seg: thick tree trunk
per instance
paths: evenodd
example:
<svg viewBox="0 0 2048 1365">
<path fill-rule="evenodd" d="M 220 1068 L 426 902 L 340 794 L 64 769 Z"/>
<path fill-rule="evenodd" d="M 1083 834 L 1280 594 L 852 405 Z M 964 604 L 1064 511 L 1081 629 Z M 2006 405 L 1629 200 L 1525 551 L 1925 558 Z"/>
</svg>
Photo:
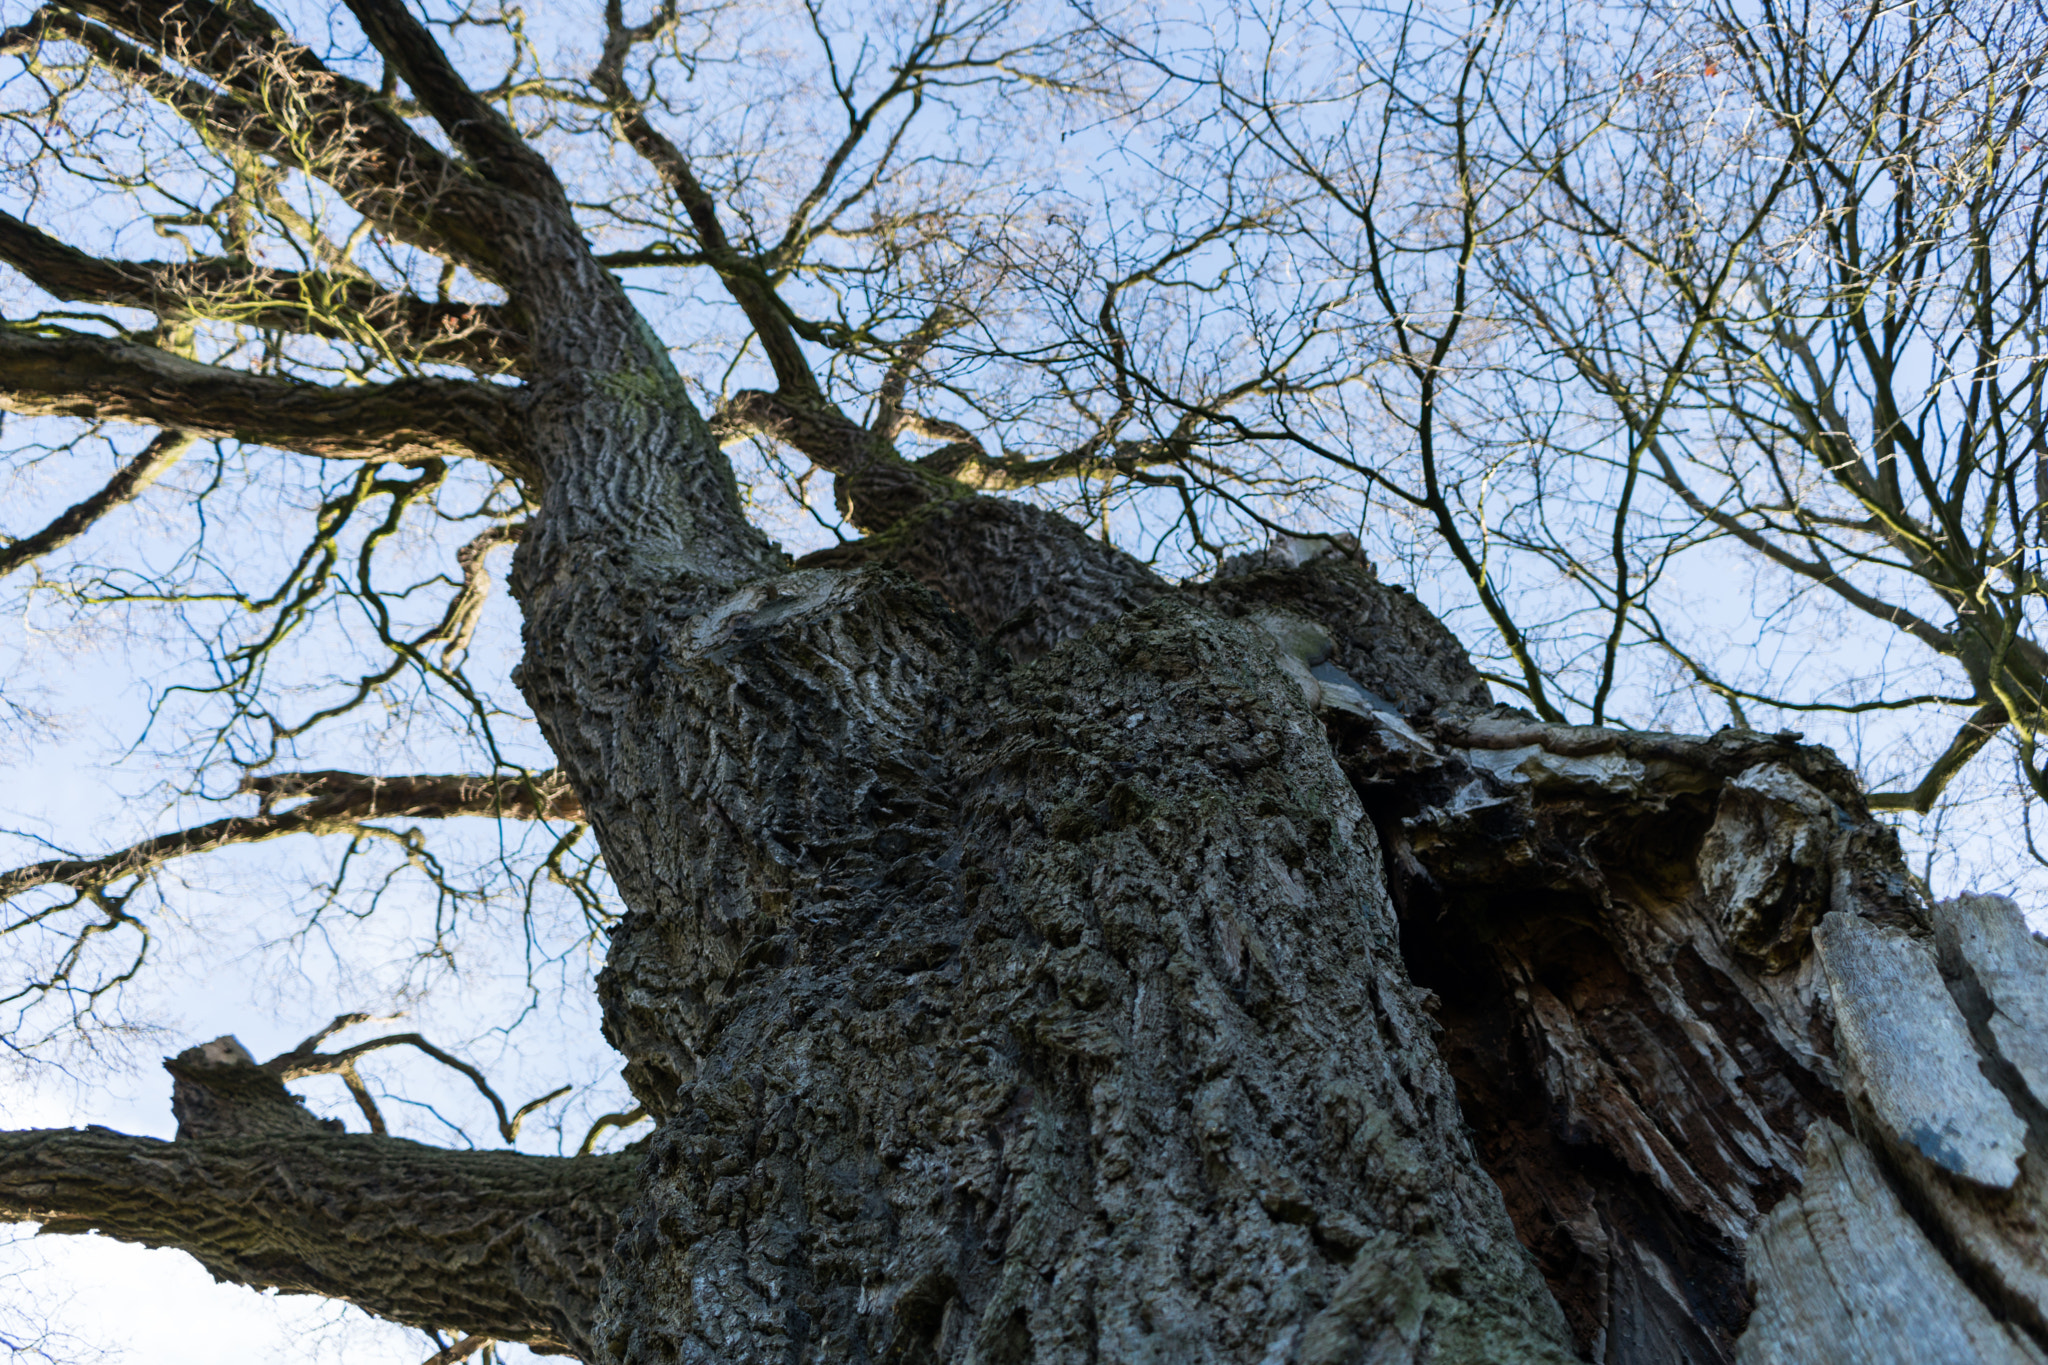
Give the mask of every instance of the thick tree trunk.
<svg viewBox="0 0 2048 1365">
<path fill-rule="evenodd" d="M 902 515 L 881 537 L 762 580 L 578 572 L 524 551 L 528 692 L 597 827 L 629 907 L 600 990 L 633 1089 L 659 1120 L 642 1193 L 608 1272 L 601 1351 L 606 1360 L 1234 1361 L 1837 1358 L 1820 1306 L 1788 1315 L 1746 1251 L 1761 1219 L 1797 1217 L 1808 1133 L 1887 1132 L 1839 1061 L 1816 923 L 1861 924 L 1933 962 L 1929 916 L 1844 768 L 1791 740 L 1728 732 L 1707 741 L 1550 727 L 1492 709 L 1457 644 L 1416 603 L 1337 555 L 1301 566 L 1267 555 L 1210 584 L 1176 591 L 1026 508 L 979 501 Z M 2013 1284 L 1979 1268 L 1957 1280 L 2022 1350 L 2033 1348 Z M 1993 1198 L 1976 1264 L 2028 1260 L 2019 1223 Z M 1936 1259 L 1968 1252 L 1926 1212 Z M 1865 1153 L 1909 1181 L 1879 1136 Z M 1737 1344 L 1759 1299 L 1769 1309 L 1747 1347 Z"/>
<path fill-rule="evenodd" d="M 598 988 L 631 1088 L 658 1122 L 627 1198 L 621 1163 L 468 1156 L 311 1130 L 269 1087 L 265 1121 L 158 1145 L 96 1133 L 0 1136 L 0 1212 L 191 1249 L 221 1276 L 344 1296 L 387 1315 L 619 1362 L 1180 1362 L 2048 1360 L 2048 1258 L 2043 1252 L 2048 954 L 2003 901 L 1924 902 L 1841 764 L 1788 738 L 1725 731 L 1706 740 L 1547 725 L 1495 706 L 1455 640 L 1416 602 L 1343 553 L 1254 555 L 1207 583 L 1176 588 L 1052 516 L 1012 503 L 956 496 L 879 448 L 841 481 L 878 534 L 795 567 L 744 522 L 735 484 L 662 353 L 589 254 L 540 233 L 518 241 L 535 316 L 591 320 L 538 333 L 509 466 L 534 472 L 542 497 L 513 572 L 527 633 L 520 679 L 628 906 Z"/>
<path fill-rule="evenodd" d="M 659 1128 L 635 1156 L 563 1163 L 327 1133 L 241 1056 L 182 1055 L 177 1143 L 92 1132 L 0 1136 L 0 1206 L 12 1216 L 190 1250 L 221 1278 L 345 1297 L 385 1316 L 614 1361 L 1952 1361 L 2048 1359 L 2047 1189 L 2048 951 L 2002 900 L 1923 901 L 1842 765 L 1791 737 L 1729 731 L 1704 739 L 1545 725 L 1491 704 L 1458 644 L 1413 600 L 1343 554 L 1252 556 L 1208 583 L 1174 589 L 1031 509 L 980 501 L 904 517 L 889 535 L 793 569 L 744 535 L 699 550 L 645 489 L 692 485 L 661 473 L 585 480 L 569 513 L 523 546 L 517 581 L 529 618 L 524 680 L 630 907 L 600 984 L 608 1031 Z M 1039 557 L 1030 574 L 1008 572 L 991 547 Z"/>
<path fill-rule="evenodd" d="M 951 1360 L 1564 1359 L 1565 1328 L 1472 1150 L 1419 993 L 1408 983 L 1372 826 L 1271 634 L 1185 600 L 1161 602 L 1014 670 L 924 589 L 890 572 L 803 570 L 671 614 L 658 647 L 623 653 L 588 599 L 558 652 L 534 630 L 525 673 L 630 906 L 601 986 L 611 1035 L 660 1128 L 649 1144 L 648 1186 L 609 1272 L 603 1350 L 615 1360 Z M 573 685 L 580 703 L 572 729 L 546 702 Z"/>
</svg>

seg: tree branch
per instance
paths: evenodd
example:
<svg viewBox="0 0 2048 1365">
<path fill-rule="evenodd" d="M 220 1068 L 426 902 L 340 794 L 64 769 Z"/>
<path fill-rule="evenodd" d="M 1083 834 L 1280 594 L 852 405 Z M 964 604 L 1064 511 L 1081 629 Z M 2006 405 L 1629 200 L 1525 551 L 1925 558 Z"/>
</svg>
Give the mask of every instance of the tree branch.
<svg viewBox="0 0 2048 1365">
<path fill-rule="evenodd" d="M 138 423 L 180 429 L 202 436 L 233 438 L 326 458 L 400 461 L 479 458 L 519 478 L 532 476 L 523 457 L 518 390 L 476 382 L 418 378 L 377 385 L 332 388 L 246 373 L 193 361 L 152 346 L 71 332 L 46 333 L 0 328 L 0 409 L 27 415 L 65 416 Z"/>
<path fill-rule="evenodd" d="M 948 443 L 918 462 L 923 468 L 940 473 L 969 488 L 985 493 L 1017 491 L 1049 483 L 1112 472 L 1135 478 L 1149 468 L 1187 463 L 1194 456 L 1194 442 L 1180 435 L 1161 440 L 1093 441 L 1056 455 L 1034 460 L 990 455 L 982 442 L 958 424 L 906 412 L 898 418 L 903 429 Z"/>
<path fill-rule="evenodd" d="M 19 270 L 41 289 L 58 299 L 139 308 L 168 321 L 204 319 L 381 345 L 412 360 L 460 365 L 486 374 L 513 371 L 520 366 L 525 340 L 498 305 L 429 301 L 410 294 L 384 290 L 365 280 L 331 273 L 276 270 L 222 258 L 175 262 L 105 260 L 76 249 L 0 210 L 0 259 Z"/>
<path fill-rule="evenodd" d="M 930 503 L 963 496 L 968 489 L 943 471 L 927 468 L 903 459 L 888 440 L 846 417 L 838 408 L 814 392 L 744 390 L 717 411 L 709 425 L 722 445 L 758 433 L 787 445 L 839 478 L 835 489 L 843 510 L 858 527 L 872 534 L 886 529 L 911 511 Z"/>
<path fill-rule="evenodd" d="M 1981 707 L 1966 720 L 1943 753 L 1937 758 L 1917 785 L 1910 790 L 1874 793 L 1867 800 L 1872 810 L 1909 810 L 1922 814 L 1928 813 L 1951 780 L 2004 726 L 2008 718 L 2005 707 L 1996 700 Z"/>
<path fill-rule="evenodd" d="M 423 107 L 434 117 L 457 147 L 491 180 L 552 210 L 563 224 L 574 224 L 567 201 L 557 178 L 545 159 L 519 136 L 502 114 L 486 103 L 464 82 L 427 28 L 398 0 L 346 0 L 368 40 L 403 79 Z"/>
<path fill-rule="evenodd" d="M 623 23 L 621 0 L 607 0 L 607 35 L 591 81 L 610 103 L 614 123 L 626 143 L 649 164 L 680 202 L 697 236 L 702 256 L 708 261 L 756 334 L 783 393 L 796 397 L 818 398 L 822 391 L 792 329 L 790 316 L 762 265 L 738 252 L 729 242 L 712 197 L 697 178 L 686 153 L 651 123 L 642 101 L 633 95 L 624 78 L 624 62 L 634 43 L 648 37 L 648 27 L 630 28 Z"/>
<path fill-rule="evenodd" d="M 107 514 L 137 497 L 194 444 L 190 433 L 168 429 L 157 436 L 96 493 L 75 504 L 37 532 L 8 542 L 0 551 L 0 579 L 71 542 Z"/>
<path fill-rule="evenodd" d="M 47 860 L 0 874 L 0 903 L 38 886 L 61 885 L 84 890 L 145 873 L 175 859 L 232 845 L 264 841 L 293 834 L 340 833 L 372 819 L 436 819 L 466 817 L 583 820 L 583 808 L 564 777 L 552 771 L 525 778 L 455 775 L 375 776 L 336 771 L 313 771 L 248 777 L 242 789 L 260 796 L 261 808 L 256 816 L 232 817 L 158 836 L 96 858 Z M 274 801 L 303 799 L 303 803 L 281 812 L 270 809 Z"/>
<path fill-rule="evenodd" d="M 114 74 L 161 100 L 202 134 L 315 176 L 334 186 L 353 207 L 405 241 L 493 274 L 504 242 L 505 205 L 502 192 L 474 176 L 406 124 L 374 90 L 331 71 L 254 2 L 228 8 L 208 0 L 96 0 L 82 5 L 41 8 L 25 23 L 0 34 L 0 51 L 23 52 L 54 38 L 78 42 Z"/>
<path fill-rule="evenodd" d="M 219 1280 L 344 1299 L 378 1316 L 423 1329 L 450 1330 L 590 1357 L 599 1278 L 622 1209 L 632 1197 L 637 1156 L 544 1158 L 503 1151 L 452 1152 L 394 1138 L 307 1132 L 169 1142 L 91 1129 L 0 1132 L 0 1219 L 40 1222 L 43 1233 L 100 1233 L 115 1239 L 188 1252 Z"/>
</svg>

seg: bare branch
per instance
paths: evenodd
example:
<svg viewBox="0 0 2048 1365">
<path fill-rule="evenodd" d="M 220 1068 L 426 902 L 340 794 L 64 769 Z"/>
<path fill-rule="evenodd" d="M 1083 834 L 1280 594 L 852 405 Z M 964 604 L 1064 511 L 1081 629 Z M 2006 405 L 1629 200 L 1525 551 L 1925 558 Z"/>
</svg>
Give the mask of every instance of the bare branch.
<svg viewBox="0 0 2048 1365">
<path fill-rule="evenodd" d="M 96 493 L 75 504 L 37 532 L 8 542 L 0 550 L 0 578 L 18 569 L 69 544 L 107 514 L 137 498 L 193 445 L 191 434 L 170 429 L 159 434 Z"/>
<path fill-rule="evenodd" d="M 484 273 L 494 273 L 504 247 L 507 216 L 503 192 L 470 174 L 413 129 L 373 90 L 331 71 L 253 2 L 228 8 L 208 0 L 101 0 L 74 8 L 45 6 L 26 23 L 0 34 L 0 52 L 30 52 L 52 39 L 79 42 L 106 68 L 159 99 L 206 137 L 317 177 L 334 186 L 360 212 L 400 238 L 430 252 L 466 261 Z"/>
<path fill-rule="evenodd" d="M 341 1074 L 362 1106 L 368 1097 L 355 1073 L 355 1061 L 369 1053 L 396 1046 L 409 1046 L 467 1077 L 496 1113 L 500 1135 L 508 1144 L 515 1140 L 523 1119 L 538 1108 L 569 1093 L 572 1087 L 564 1085 L 510 1112 L 504 1102 L 478 1068 L 450 1054 L 416 1032 L 388 1036 L 355 1044 L 329 1055 L 310 1050 L 304 1045 L 262 1064 L 262 1069 L 282 1082 L 316 1075 Z M 383 1127 L 373 1105 L 364 1106 L 375 1132 Z"/>
<path fill-rule="evenodd" d="M 648 1116 L 644 1107 L 637 1106 L 628 1111 L 610 1113 L 600 1116 L 592 1125 L 578 1149 L 577 1156 L 587 1156 L 591 1154 L 598 1139 L 603 1132 L 613 1129 L 624 1129 L 642 1121 Z"/>
<path fill-rule="evenodd" d="M 489 179 L 532 200 L 536 209 L 552 210 L 561 225 L 574 227 L 561 186 L 545 159 L 518 135 L 501 113 L 484 102 L 461 78 L 427 28 L 398 0 L 347 0 L 350 9 L 370 40 L 454 142 Z"/>
<path fill-rule="evenodd" d="M 644 107 L 626 85 L 622 65 L 639 33 L 623 25 L 619 0 L 610 0 L 607 9 L 608 31 L 602 55 L 590 79 L 611 103 L 614 122 L 625 142 L 653 168 L 681 204 L 697 236 L 702 254 L 746 317 L 774 371 L 779 389 L 792 399 L 817 398 L 822 390 L 796 339 L 789 310 L 778 297 L 764 267 L 736 250 L 727 237 L 714 200 L 698 179 L 686 153 L 653 125 Z"/>
<path fill-rule="evenodd" d="M 1872 810 L 1910 810 L 1923 815 L 1929 812 L 1953 778 L 2006 725 L 2007 715 L 2004 705 L 1995 701 L 1980 708 L 1966 720 L 1948 746 L 1929 768 L 1918 784 L 1910 790 L 1875 793 L 1868 798 Z"/>
<path fill-rule="evenodd" d="M 82 252 L 0 210 L 0 259 L 18 269 L 41 289 L 59 299 L 139 308 L 170 322 L 203 319 L 368 343 L 412 360 L 462 365 L 482 373 L 511 372 L 521 363 L 525 340 L 498 305 L 429 301 L 410 294 L 383 290 L 363 278 L 329 273 L 276 270 L 220 258 L 181 262 L 104 260 Z"/>
<path fill-rule="evenodd" d="M 524 462 L 518 391 L 484 383 L 422 378 L 344 388 L 332 388 L 240 372 L 187 359 L 156 347 L 73 332 L 39 333 L 0 327 L 0 409 L 30 415 L 64 416 L 138 423 L 184 430 L 196 435 L 232 438 L 327 458 L 397 461 L 478 458 L 517 476 L 531 475 Z"/>
<path fill-rule="evenodd" d="M 383 777 L 344 772 L 316 771 L 246 778 L 243 789 L 262 798 L 262 808 L 256 816 L 229 818 L 159 836 L 96 858 L 48 860 L 0 874 L 0 902 L 38 886 L 61 885 L 83 890 L 144 874 L 176 858 L 292 835 L 346 832 L 375 819 L 437 819 L 463 817 L 582 820 L 582 806 L 563 778 L 553 771 L 526 778 L 495 778 L 470 775 Z M 304 803 L 283 811 L 272 811 L 274 801 L 302 799 Z"/>
<path fill-rule="evenodd" d="M 417 643 L 443 641 L 442 658 L 444 664 L 450 664 L 468 648 L 490 592 L 491 582 L 487 565 L 489 551 L 501 545 L 516 544 L 524 529 L 524 523 L 500 523 L 479 534 L 457 551 L 457 560 L 463 575 L 462 586 L 439 624 Z"/>
<path fill-rule="evenodd" d="M 470 1335 L 459 1340 L 426 1359 L 421 1365 L 457 1365 L 491 1344 L 491 1338 L 481 1335 Z"/>
</svg>

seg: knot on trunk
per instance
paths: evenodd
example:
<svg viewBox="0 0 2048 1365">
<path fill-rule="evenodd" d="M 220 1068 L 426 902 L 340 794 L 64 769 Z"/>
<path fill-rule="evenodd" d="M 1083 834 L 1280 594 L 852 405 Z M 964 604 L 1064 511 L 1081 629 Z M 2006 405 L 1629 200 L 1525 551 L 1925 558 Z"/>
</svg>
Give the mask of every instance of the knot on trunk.
<svg viewBox="0 0 2048 1365">
<path fill-rule="evenodd" d="M 256 1061 L 234 1036 L 224 1036 L 164 1060 L 165 1069 L 173 1076 L 172 1110 L 178 1121 L 177 1139 L 254 1137 L 302 1133 L 340 1133 L 344 1125 L 338 1120 L 318 1118 L 307 1110 L 302 1099 L 287 1090 L 279 1073 Z"/>
<path fill-rule="evenodd" d="M 931 503 L 961 495 L 942 474 L 909 462 L 886 450 L 873 453 L 842 470 L 835 479 L 834 491 L 836 506 L 849 521 L 871 535 L 886 532 L 911 513 Z"/>
<path fill-rule="evenodd" d="M 1814 926 L 1827 908 L 1839 826 L 1845 832 L 1851 823 L 1828 797 L 1781 764 L 1761 764 L 1735 777 L 1722 789 L 1714 822 L 1704 837 L 1698 857 L 1701 887 L 1710 905 L 1716 906 L 1733 945 L 1772 972 L 1794 968 L 1809 955 Z"/>
</svg>

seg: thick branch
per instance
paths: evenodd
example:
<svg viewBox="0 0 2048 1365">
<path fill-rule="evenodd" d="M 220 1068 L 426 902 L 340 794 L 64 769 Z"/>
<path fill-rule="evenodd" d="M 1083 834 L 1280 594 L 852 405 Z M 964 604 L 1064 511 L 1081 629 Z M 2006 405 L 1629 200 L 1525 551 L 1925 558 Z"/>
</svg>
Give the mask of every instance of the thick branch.
<svg viewBox="0 0 2048 1365">
<path fill-rule="evenodd" d="M 582 806 L 564 778 L 552 771 L 526 779 L 457 775 L 373 776 L 333 770 L 258 776 L 245 780 L 244 790 L 258 794 L 264 807 L 256 816 L 232 817 L 158 836 L 97 858 L 48 860 L 0 874 L 0 902 L 38 886 L 95 887 L 147 872 L 174 859 L 237 844 L 258 842 L 294 834 L 325 834 L 345 831 L 371 819 L 433 819 L 467 817 L 582 820 Z M 304 798 L 303 803 L 281 812 L 269 809 L 273 801 Z"/>
<path fill-rule="evenodd" d="M 322 770 L 254 776 L 244 780 L 243 790 L 260 795 L 267 804 L 280 799 L 306 797 L 330 813 L 362 818 L 451 818 L 463 816 L 489 816 L 512 819 L 583 819 L 582 807 L 563 775 L 553 770 L 531 776 L 494 778 L 475 774 L 384 776 Z"/>
<path fill-rule="evenodd" d="M 991 456 L 982 442 L 958 424 L 907 413 L 901 419 L 903 429 L 948 443 L 919 462 L 921 466 L 980 492 L 1006 492 L 1112 472 L 1134 478 L 1148 468 L 1181 463 L 1191 456 L 1194 444 L 1186 439 L 1093 441 L 1053 456 L 1032 460 L 1007 455 Z"/>
<path fill-rule="evenodd" d="M 405 123 L 375 91 L 331 71 L 253 2 L 229 8 L 203 0 L 97 0 L 72 7 L 45 6 L 23 25 L 0 34 L 0 50 L 23 52 L 53 38 L 78 42 L 108 69 L 162 101 L 204 134 L 326 180 L 362 213 L 413 245 L 491 271 L 503 247 L 506 210 L 503 193 L 473 176 Z"/>
<path fill-rule="evenodd" d="M 918 508 L 962 496 L 967 489 L 944 473 L 924 468 L 903 459 L 887 439 L 852 421 L 820 396 L 745 390 L 737 394 L 712 417 L 713 437 L 725 444 L 757 433 L 792 447 L 818 466 L 839 476 L 836 491 L 843 510 L 860 529 L 872 533 L 884 531 Z"/>
<path fill-rule="evenodd" d="M 0 329 L 0 409 L 17 413 L 121 421 L 180 429 L 202 436 L 233 438 L 328 458 L 410 461 L 437 458 L 480 458 L 516 475 L 525 474 L 516 390 L 488 384 L 437 379 L 409 379 L 387 384 L 332 388 L 245 373 L 192 361 L 151 346 L 75 333 L 42 334 Z"/>
<path fill-rule="evenodd" d="M 120 1240 L 186 1251 L 218 1278 L 254 1287 L 345 1299 L 378 1316 L 420 1328 L 459 1331 L 588 1357 L 600 1272 L 615 1234 L 616 1214 L 631 1197 L 637 1156 L 542 1158 L 510 1152 L 450 1152 L 394 1138 L 311 1133 L 167 1142 L 92 1129 L 0 1133 L 0 1219 L 40 1222 L 45 1233 L 99 1232 Z"/>
<path fill-rule="evenodd" d="M 0 210 L 0 259 L 18 269 L 40 288 L 58 299 L 139 308 L 168 321 L 204 319 L 376 344 L 413 359 L 461 365 L 487 374 L 517 369 L 525 343 L 497 305 L 431 301 L 382 289 L 365 280 L 327 273 L 268 269 L 225 258 L 175 262 L 105 260 L 82 252 Z"/>
<path fill-rule="evenodd" d="M 555 212 L 564 224 L 571 221 L 567 200 L 548 162 L 519 136 L 502 114 L 489 105 L 464 82 L 427 28 L 398 0 L 349 0 L 349 7 L 367 37 L 466 156 L 493 181 Z"/>
<path fill-rule="evenodd" d="M 911 576 L 936 592 L 992 641 L 1025 661 L 1102 623 L 1142 607 L 1166 588 L 1159 578 L 1129 555 L 1088 535 L 1072 522 L 1057 514 L 1005 499 L 955 495 L 903 516 L 887 533 L 820 551 L 799 562 L 804 566 L 847 569 L 862 565 L 885 565 Z"/>
</svg>

